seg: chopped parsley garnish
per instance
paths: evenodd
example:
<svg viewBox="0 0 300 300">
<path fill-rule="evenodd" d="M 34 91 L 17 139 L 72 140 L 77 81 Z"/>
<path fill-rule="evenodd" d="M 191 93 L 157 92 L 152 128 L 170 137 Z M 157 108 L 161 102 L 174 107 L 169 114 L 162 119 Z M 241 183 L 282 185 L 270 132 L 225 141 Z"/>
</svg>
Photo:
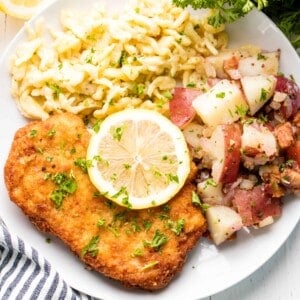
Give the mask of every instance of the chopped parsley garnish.
<svg viewBox="0 0 300 300">
<path fill-rule="evenodd" d="M 114 214 L 113 219 L 114 223 L 115 222 L 119 221 L 122 225 L 123 221 L 124 223 L 126 219 L 126 210 L 124 210 L 120 212 Z"/>
<path fill-rule="evenodd" d="M 160 232 L 161 231 L 157 229 L 155 232 L 155 233 L 151 242 L 147 241 L 144 241 L 144 246 L 146 247 L 150 247 L 157 251 L 161 250 L 162 247 L 167 243 L 168 239 L 168 238 L 164 233 Z"/>
<path fill-rule="evenodd" d="M 152 268 L 160 262 L 156 261 L 153 261 L 151 262 L 150 262 L 141 268 L 141 271 L 145 271 L 151 269 Z"/>
<path fill-rule="evenodd" d="M 89 40 L 96 41 L 96 39 L 95 35 L 91 34 L 90 34 L 85 37 Z"/>
<path fill-rule="evenodd" d="M 119 59 L 119 67 L 122 67 L 124 63 L 125 65 L 126 61 L 126 60 L 128 56 L 128 53 L 127 52 L 123 50 L 121 53 L 121 55 Z"/>
<path fill-rule="evenodd" d="M 85 62 L 89 64 L 93 64 L 93 54 L 95 53 L 95 49 L 93 48 L 91 48 L 90 52 L 85 59 Z"/>
<path fill-rule="evenodd" d="M 282 172 L 287 168 L 291 168 L 293 165 L 295 161 L 291 159 L 287 160 L 286 162 L 279 165 L 279 171 Z"/>
<path fill-rule="evenodd" d="M 126 198 L 125 196 L 122 200 L 122 204 L 129 208 L 133 207 L 132 206 L 132 205 L 129 201 L 129 197 L 127 196 Z"/>
<path fill-rule="evenodd" d="M 219 98 L 223 99 L 225 96 L 226 95 L 225 92 L 220 92 L 216 94 L 216 97 Z"/>
<path fill-rule="evenodd" d="M 93 157 L 93 161 L 94 159 L 96 161 L 104 164 L 108 167 L 109 166 L 109 162 L 101 157 L 100 155 L 96 155 Z"/>
<path fill-rule="evenodd" d="M 185 221 L 184 219 L 180 219 L 176 221 L 168 220 L 167 223 L 168 228 L 177 235 L 181 235 L 180 234 L 183 230 L 184 229 Z"/>
<path fill-rule="evenodd" d="M 162 176 L 161 172 L 155 167 L 152 167 L 153 172 L 154 176 L 158 178 Z"/>
<path fill-rule="evenodd" d="M 293 74 L 290 74 L 289 76 L 291 80 L 295 82 L 295 79 Z"/>
<path fill-rule="evenodd" d="M 99 251 L 98 246 L 99 240 L 100 242 L 100 237 L 98 236 L 93 236 L 87 245 L 83 248 L 81 252 L 81 256 L 89 255 L 93 257 L 96 257 Z"/>
<path fill-rule="evenodd" d="M 239 105 L 236 105 L 235 108 L 236 108 L 235 111 L 236 114 L 241 117 L 245 117 L 247 114 L 249 110 L 249 108 L 248 107 L 243 105 L 243 104 Z"/>
<path fill-rule="evenodd" d="M 138 257 L 143 255 L 143 253 L 142 249 L 138 248 L 137 248 L 132 252 L 131 257 Z"/>
<path fill-rule="evenodd" d="M 73 146 L 70 150 L 70 154 L 75 154 L 76 152 L 76 148 L 74 147 Z"/>
<path fill-rule="evenodd" d="M 192 203 L 196 205 L 199 205 L 200 207 L 201 203 L 200 198 L 196 192 L 193 192 L 192 195 Z"/>
<path fill-rule="evenodd" d="M 108 225 L 106 219 L 102 218 L 101 218 L 97 221 L 96 226 L 99 228 L 101 228 L 109 231 L 113 234 L 115 238 L 118 238 L 120 236 L 119 229 L 122 225 L 123 224 L 122 222 L 119 224 L 116 223 L 115 220 L 111 223 L 109 224 Z"/>
<path fill-rule="evenodd" d="M 162 94 L 163 96 L 169 100 L 173 98 L 173 96 L 170 90 L 165 90 Z"/>
<path fill-rule="evenodd" d="M 99 132 L 102 121 L 100 120 L 98 120 L 93 126 L 92 128 L 96 134 L 97 133 Z"/>
<path fill-rule="evenodd" d="M 257 60 L 266 60 L 267 59 L 266 56 L 265 57 L 262 53 L 258 53 L 257 56 Z"/>
<path fill-rule="evenodd" d="M 213 178 L 210 178 L 206 180 L 205 183 L 204 189 L 208 187 L 206 186 L 211 186 L 216 187 L 217 185 L 217 184 Z"/>
<path fill-rule="evenodd" d="M 142 230 L 136 219 L 134 219 L 131 223 L 131 230 L 134 232 L 140 232 Z"/>
<path fill-rule="evenodd" d="M 54 158 L 51 156 L 47 156 L 46 159 L 46 161 L 51 162 L 52 162 Z"/>
<path fill-rule="evenodd" d="M 48 83 L 47 81 L 46 86 L 52 90 L 54 99 L 57 99 L 62 92 L 62 91 L 61 87 L 58 84 L 54 83 Z"/>
<path fill-rule="evenodd" d="M 133 87 L 132 91 L 134 96 L 140 96 L 144 94 L 145 88 L 146 88 L 144 84 L 140 83 L 137 84 L 137 83 L 133 85 Z"/>
<path fill-rule="evenodd" d="M 292 159 L 290 159 L 286 161 L 285 164 L 286 166 L 291 168 L 292 166 L 293 168 L 293 164 L 296 162 Z"/>
<path fill-rule="evenodd" d="M 163 204 L 162 210 L 165 212 L 170 212 L 171 208 L 169 204 L 165 204 L 164 206 Z"/>
<path fill-rule="evenodd" d="M 195 88 L 196 87 L 196 83 L 192 82 L 191 82 L 187 84 L 187 87 L 191 88 Z"/>
<path fill-rule="evenodd" d="M 127 170 L 131 168 L 131 165 L 127 163 L 126 163 L 124 164 L 123 165 L 126 170 Z"/>
<path fill-rule="evenodd" d="M 228 113 L 229 113 L 231 117 L 234 117 L 234 115 L 231 109 L 228 109 Z"/>
<path fill-rule="evenodd" d="M 166 174 L 165 175 L 170 183 L 171 182 L 179 183 L 179 179 L 177 175 L 174 175 L 170 173 Z"/>
<path fill-rule="evenodd" d="M 56 130 L 52 128 L 53 129 L 49 130 L 47 135 L 49 135 L 47 136 L 51 138 L 55 136 L 56 132 Z"/>
<path fill-rule="evenodd" d="M 59 190 L 55 190 L 51 193 L 50 198 L 54 203 L 56 208 L 60 208 L 62 204 L 65 197 L 66 197 L 64 192 L 58 189 Z"/>
<path fill-rule="evenodd" d="M 94 197 L 96 198 L 101 197 L 101 193 L 99 191 L 95 191 L 93 194 L 93 198 Z"/>
<path fill-rule="evenodd" d="M 195 205 L 200 207 L 203 212 L 204 212 L 211 206 L 205 203 L 202 203 L 199 196 L 194 192 L 192 194 L 192 203 Z"/>
<path fill-rule="evenodd" d="M 88 172 L 88 168 L 92 166 L 92 162 L 91 160 L 87 160 L 83 158 L 79 158 L 74 161 L 75 166 L 76 166 L 80 167 L 83 172 L 86 173 Z"/>
<path fill-rule="evenodd" d="M 129 197 L 128 192 L 126 188 L 126 187 L 122 186 L 124 187 L 121 187 L 119 191 L 111 197 L 118 199 L 121 197 L 124 197 L 121 200 L 122 204 L 127 207 L 130 208 L 132 207 L 131 203 L 129 201 Z"/>
<path fill-rule="evenodd" d="M 124 127 L 118 127 L 116 128 L 115 128 L 112 134 L 114 139 L 118 141 L 120 141 L 122 137 L 124 131 Z"/>
<path fill-rule="evenodd" d="M 110 209 L 115 209 L 116 207 L 115 203 L 112 201 L 108 199 L 105 201 L 105 205 Z"/>
<path fill-rule="evenodd" d="M 163 107 L 166 103 L 166 99 L 169 100 L 172 98 L 163 97 L 165 98 L 161 97 L 163 98 L 157 98 L 155 102 L 156 106 L 159 108 L 163 108 Z"/>
<path fill-rule="evenodd" d="M 106 228 L 112 233 L 114 233 L 112 234 L 116 237 L 114 238 L 118 238 L 120 235 L 120 234 L 117 228 L 114 226 L 110 224 L 110 226 L 109 224 Z"/>
<path fill-rule="evenodd" d="M 258 122 L 264 124 L 268 122 L 268 116 L 263 114 L 264 113 L 259 113 L 259 114 L 257 118 Z"/>
<path fill-rule="evenodd" d="M 171 209 L 169 205 L 167 204 L 166 204 L 162 207 L 162 211 L 159 215 L 159 219 L 162 220 L 167 220 L 171 217 L 170 216 L 169 214 Z"/>
<path fill-rule="evenodd" d="M 163 212 L 159 214 L 159 219 L 162 220 L 168 220 L 170 217 L 168 212 L 165 213 Z"/>
<path fill-rule="evenodd" d="M 36 148 L 36 150 L 39 154 L 43 154 L 44 153 L 44 149 L 40 147 Z"/>
<path fill-rule="evenodd" d="M 37 136 L 38 131 L 36 129 L 32 129 L 29 134 L 29 137 L 32 138 Z"/>
<path fill-rule="evenodd" d="M 246 125 L 250 125 L 254 123 L 256 120 L 257 119 L 250 117 L 252 118 L 247 118 L 243 120 L 242 119 L 242 123 Z"/>
<path fill-rule="evenodd" d="M 105 227 L 106 223 L 106 220 L 104 218 L 100 218 L 97 222 L 97 227 L 101 227 L 99 228 L 104 227 Z"/>
<path fill-rule="evenodd" d="M 62 204 L 64 199 L 69 195 L 73 194 L 77 189 L 77 184 L 74 177 L 71 172 L 69 176 L 65 173 L 59 173 L 52 175 L 50 174 L 46 179 L 50 179 L 56 184 L 57 188 L 50 195 L 50 199 L 54 202 L 56 209 L 60 208 Z"/>
<path fill-rule="evenodd" d="M 263 88 L 261 89 L 260 100 L 261 102 L 265 101 L 267 98 L 267 91 Z"/>
<path fill-rule="evenodd" d="M 152 222 L 148 220 L 144 220 L 143 222 L 143 226 L 146 231 L 150 230 L 152 226 Z"/>
</svg>

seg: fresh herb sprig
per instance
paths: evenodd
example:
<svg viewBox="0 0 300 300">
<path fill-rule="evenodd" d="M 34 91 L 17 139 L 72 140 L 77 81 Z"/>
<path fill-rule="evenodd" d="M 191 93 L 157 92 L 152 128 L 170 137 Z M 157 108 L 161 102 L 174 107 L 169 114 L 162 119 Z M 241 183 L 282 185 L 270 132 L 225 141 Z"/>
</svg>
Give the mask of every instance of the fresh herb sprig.
<svg viewBox="0 0 300 300">
<path fill-rule="evenodd" d="M 268 6 L 264 8 L 263 12 L 264 11 L 278 26 L 291 42 L 294 47 L 300 49 L 300 21 L 299 23 L 300 15 L 300 2 L 297 0 L 292 0 L 288 1 L 282 0 L 268 0 Z"/>
<path fill-rule="evenodd" d="M 268 1 L 266 0 L 250 1 L 252 0 L 217 0 L 219 1 L 211 0 L 172 0 L 175 5 L 184 8 L 190 6 L 194 9 L 201 9 L 203 8 L 208 9 L 212 9 L 212 13 L 208 19 L 208 23 L 214 27 L 218 27 L 224 24 L 233 22 L 249 13 L 256 6 L 260 11 L 268 5 Z"/>
<path fill-rule="evenodd" d="M 218 1 L 212 0 L 172 0 L 175 5 L 184 8 L 190 6 L 195 9 L 200 9 L 204 8 L 208 9 L 212 9 L 212 13 L 207 22 L 214 27 L 218 27 L 224 24 L 233 22 L 244 16 L 251 11 L 255 7 L 267 14 L 277 25 L 287 37 L 296 49 L 300 49 L 300 0 L 292 0 L 288 1 L 282 0 L 223 0 Z"/>
</svg>

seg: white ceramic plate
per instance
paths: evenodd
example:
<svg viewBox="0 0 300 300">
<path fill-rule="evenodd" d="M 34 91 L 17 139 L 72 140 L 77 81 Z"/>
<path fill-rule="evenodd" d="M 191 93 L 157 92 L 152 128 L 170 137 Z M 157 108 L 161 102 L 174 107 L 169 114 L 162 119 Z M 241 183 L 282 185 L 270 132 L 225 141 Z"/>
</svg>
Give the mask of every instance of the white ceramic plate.
<svg viewBox="0 0 300 300">
<path fill-rule="evenodd" d="M 83 264 L 61 243 L 53 238 L 51 245 L 45 242 L 46 237 L 35 229 L 17 207 L 9 200 L 3 180 L 3 168 L 15 131 L 27 122 L 21 116 L 10 96 L 10 79 L 8 69 L 9 58 L 19 43 L 27 37 L 23 28 L 8 47 L 0 60 L 0 101 L 1 105 L 0 116 L 0 139 L 1 143 L 0 154 L 1 173 L 0 178 L 0 198 L 1 216 L 10 230 L 25 240 L 42 253 L 53 266 L 71 286 L 90 295 L 104 299 L 117 300 L 152 299 L 199 299 L 219 292 L 242 280 L 256 270 L 270 258 L 286 240 L 299 220 L 300 203 L 298 199 L 286 199 L 282 217 L 273 225 L 264 229 L 248 232 L 243 230 L 239 232 L 238 239 L 234 242 L 217 248 L 205 240 L 201 241 L 190 255 L 181 273 L 164 290 L 153 293 L 125 289 L 118 283 L 108 279 L 100 274 L 86 270 Z M 281 49 L 281 71 L 288 75 L 292 74 L 298 83 L 300 83 L 300 59 L 286 38 L 266 16 L 257 11 L 253 11 L 247 17 L 228 27 L 230 35 L 231 45 L 240 45 L 252 43 L 260 45 L 263 49 L 270 50 Z M 87 0 L 61 0 L 55 2 L 38 15 L 44 16 L 48 24 L 58 27 L 59 13 L 61 9 L 72 8 L 87 9 Z M 119 0 L 110 1 L 106 1 L 109 9 L 119 10 L 125 1 Z M 90 7 L 95 0 L 88 1 Z M 34 18 L 31 23 L 37 19 Z"/>
</svg>

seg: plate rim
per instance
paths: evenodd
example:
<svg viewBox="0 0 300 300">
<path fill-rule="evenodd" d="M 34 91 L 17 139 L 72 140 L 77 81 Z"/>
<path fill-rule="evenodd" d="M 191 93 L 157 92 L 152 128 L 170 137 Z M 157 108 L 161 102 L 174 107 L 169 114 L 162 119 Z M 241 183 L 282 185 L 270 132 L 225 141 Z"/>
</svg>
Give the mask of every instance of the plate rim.
<svg viewBox="0 0 300 300">
<path fill-rule="evenodd" d="M 210 296 L 220 292 L 226 289 L 235 285 L 243 280 L 262 267 L 279 249 L 286 241 L 295 228 L 299 222 L 299 215 L 298 220 L 293 223 L 289 232 L 279 243 L 277 243 L 276 247 L 272 249 L 274 251 L 269 252 L 264 261 L 258 266 L 253 266 L 253 269 L 248 269 L 248 272 L 245 272 L 244 276 L 238 278 L 230 284 L 226 286 L 221 287 L 217 289 L 212 293 L 204 294 L 206 295 L 201 295 L 201 298 Z M 8 55 L 14 46 L 26 31 L 26 26 L 23 26 L 10 42 L 3 52 L 0 58 L 0 65 L 7 64 L 6 60 Z M 29 21 L 28 24 L 29 25 L 33 24 L 39 17 L 47 12 L 49 8 L 52 8 L 60 2 L 72 2 L 68 0 L 61 1 L 63 0 L 56 0 L 51 2 L 50 2 L 44 7 L 40 10 L 38 14 Z M 261 12 L 257 11 L 253 11 L 253 13 L 260 14 L 267 18 L 269 22 L 273 23 L 275 27 L 275 30 L 277 30 L 277 34 L 281 35 L 281 39 L 284 39 L 295 52 L 298 57 L 298 55 L 296 51 L 290 44 L 287 38 L 267 16 Z M 9 230 L 13 233 L 17 235 L 19 234 L 13 230 L 15 229 L 9 226 Z M 87 291 L 74 287 L 77 289 L 87 294 Z M 81 2 L 85 0 L 83 0 L 76 0 Z M 94 297 L 99 297 L 99 295 L 95 295 Z M 99 2 L 98 0 L 93 2 Z M 68 282 L 71 286 L 73 285 Z M 109 0 L 105 0 L 105 2 Z"/>
</svg>

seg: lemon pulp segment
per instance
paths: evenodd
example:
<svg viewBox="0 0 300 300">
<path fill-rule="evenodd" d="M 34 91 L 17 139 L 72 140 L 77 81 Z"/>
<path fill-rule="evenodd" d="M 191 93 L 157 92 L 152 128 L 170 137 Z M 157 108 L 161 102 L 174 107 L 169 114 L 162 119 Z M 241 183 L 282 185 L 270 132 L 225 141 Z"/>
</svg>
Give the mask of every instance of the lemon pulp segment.
<svg viewBox="0 0 300 300">
<path fill-rule="evenodd" d="M 154 111 L 139 109 L 132 109 L 116 113 L 106 118 L 101 125 L 99 132 L 92 136 L 87 153 L 87 160 L 92 161 L 89 169 L 89 175 L 92 182 L 103 195 L 121 205 L 136 209 L 146 208 L 163 204 L 172 198 L 182 187 L 190 171 L 190 160 L 187 146 L 181 130 L 165 117 Z"/>
</svg>

